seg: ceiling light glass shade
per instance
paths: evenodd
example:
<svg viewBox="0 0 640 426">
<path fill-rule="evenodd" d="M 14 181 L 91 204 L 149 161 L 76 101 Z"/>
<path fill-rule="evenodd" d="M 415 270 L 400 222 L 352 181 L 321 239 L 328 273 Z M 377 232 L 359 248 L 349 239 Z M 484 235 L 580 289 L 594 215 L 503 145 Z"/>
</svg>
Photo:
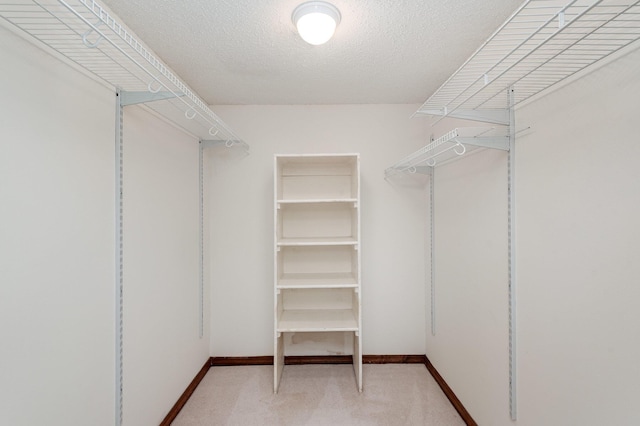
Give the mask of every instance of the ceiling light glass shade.
<svg viewBox="0 0 640 426">
<path fill-rule="evenodd" d="M 328 3 L 321 1 L 312 1 L 301 4 L 293 11 L 292 20 L 296 27 L 302 39 L 308 43 L 314 45 L 320 45 L 326 43 L 333 35 L 338 24 L 339 24 L 341 17 L 339 10 L 334 6 Z"/>
</svg>

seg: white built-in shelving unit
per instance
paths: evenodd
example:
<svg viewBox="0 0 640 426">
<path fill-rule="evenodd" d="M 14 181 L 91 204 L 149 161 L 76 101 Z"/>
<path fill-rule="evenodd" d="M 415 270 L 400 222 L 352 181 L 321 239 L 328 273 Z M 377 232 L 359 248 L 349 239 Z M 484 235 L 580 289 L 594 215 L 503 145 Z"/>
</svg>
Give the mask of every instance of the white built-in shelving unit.
<svg viewBox="0 0 640 426">
<path fill-rule="evenodd" d="M 275 171 L 274 230 L 274 392 L 278 391 L 285 360 L 285 333 L 314 333 L 341 332 L 353 334 L 353 362 L 358 390 L 362 390 L 360 243 L 360 205 L 359 156 L 355 154 L 326 154 L 322 155 L 275 155 Z"/>
<path fill-rule="evenodd" d="M 516 391 L 517 387 L 516 339 L 515 222 L 515 107 L 556 85 L 577 75 L 587 68 L 619 52 L 640 47 L 640 0 L 527 0 L 413 115 L 434 117 L 436 123 L 446 117 L 484 122 L 487 127 L 463 129 L 456 128 L 433 140 L 429 144 L 386 169 L 385 176 L 389 181 L 398 176 L 411 173 L 430 174 L 432 247 L 431 252 L 433 265 L 434 248 L 433 244 L 434 174 L 437 166 L 450 162 L 473 149 L 488 148 L 508 151 L 507 160 L 508 164 L 509 326 L 509 378 L 510 416 L 515 421 L 517 417 Z M 434 271 L 431 267 L 431 333 L 436 334 Z"/>
</svg>

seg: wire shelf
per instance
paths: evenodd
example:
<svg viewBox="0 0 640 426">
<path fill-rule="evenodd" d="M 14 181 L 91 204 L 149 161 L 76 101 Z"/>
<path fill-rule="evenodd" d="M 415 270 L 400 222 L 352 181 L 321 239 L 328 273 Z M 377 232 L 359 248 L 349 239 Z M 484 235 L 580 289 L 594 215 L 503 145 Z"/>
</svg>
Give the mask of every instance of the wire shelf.
<svg viewBox="0 0 640 426">
<path fill-rule="evenodd" d="M 227 146 L 238 145 L 248 150 L 248 145 L 237 137 L 231 129 L 166 65 L 156 57 L 154 53 L 95 1 L 85 0 L 0 0 L 0 16 L 6 22 L 22 30 L 65 58 L 121 91 L 147 93 L 152 100 L 145 105 L 201 139 L 223 141 Z"/>
<path fill-rule="evenodd" d="M 446 117 L 459 110 L 500 109 L 508 108 L 506 92 L 510 86 L 514 88 L 513 107 L 602 59 L 640 39 L 640 1 L 614 0 L 527 0 L 415 113 Z"/>
<path fill-rule="evenodd" d="M 456 128 L 436 139 L 424 147 L 411 154 L 385 170 L 385 177 L 389 178 L 400 173 L 415 173 L 426 167 L 434 167 L 448 162 L 481 147 L 505 150 L 509 150 L 508 135 L 508 129 L 504 126 L 497 127 L 476 127 Z"/>
</svg>

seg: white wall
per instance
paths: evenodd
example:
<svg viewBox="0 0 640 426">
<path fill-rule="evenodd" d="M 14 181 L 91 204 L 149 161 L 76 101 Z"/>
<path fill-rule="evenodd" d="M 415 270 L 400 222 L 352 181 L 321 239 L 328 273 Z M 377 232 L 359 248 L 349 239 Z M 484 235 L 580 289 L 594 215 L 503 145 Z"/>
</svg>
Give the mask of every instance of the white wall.
<svg viewBox="0 0 640 426">
<path fill-rule="evenodd" d="M 277 153 L 310 153 L 359 152 L 361 156 L 361 179 L 363 348 L 364 354 L 420 354 L 425 352 L 424 299 L 424 243 L 426 198 L 421 188 L 405 188 L 392 185 L 384 180 L 384 169 L 425 144 L 427 139 L 423 120 L 409 118 L 418 105 L 345 105 L 335 106 L 217 106 L 214 110 L 251 145 L 251 155 L 240 159 L 220 156 L 210 162 L 209 184 L 211 231 L 211 334 L 211 354 L 215 356 L 256 356 L 273 354 L 273 157 Z"/>
<path fill-rule="evenodd" d="M 209 357 L 209 334 L 206 328 L 203 338 L 199 338 L 199 174 L 198 170 L 199 144 L 197 139 L 164 122 L 138 106 L 127 106 L 124 115 L 124 365 L 123 413 L 125 425 L 159 424 Z"/>
<path fill-rule="evenodd" d="M 434 183 L 435 238 L 434 242 L 435 268 L 435 337 L 428 333 L 427 353 L 429 358 L 473 415 L 480 420 L 497 408 L 499 412 L 508 414 L 508 388 L 503 385 L 508 382 L 508 352 L 508 312 L 507 211 L 507 152 L 485 150 L 471 153 L 454 163 L 436 168 Z M 474 398 L 480 388 L 484 394 L 482 403 L 474 404 Z"/>
<path fill-rule="evenodd" d="M 640 205 L 640 151 L 635 114 L 640 110 L 640 49 L 515 111 L 517 128 L 532 127 L 517 138 L 516 171 L 518 420 L 514 424 L 509 417 L 508 382 L 508 311 L 506 263 L 506 159 L 503 153 L 484 152 L 436 170 L 436 337 L 427 337 L 427 354 L 479 425 L 627 425 L 640 423 L 640 409 L 636 403 L 640 393 L 640 342 L 637 338 L 640 321 L 638 308 L 640 265 L 634 258 L 640 251 L 640 228 L 636 222 Z"/>
<path fill-rule="evenodd" d="M 640 227 L 637 220 L 640 207 L 640 150 L 637 121 L 640 104 L 640 49 L 518 112 L 520 123 L 533 126 L 533 131 L 518 141 L 518 245 L 519 313 L 520 413 L 523 425 L 547 424 L 622 425 L 640 424 L 640 406 L 636 403 L 640 395 L 640 338 L 640 312 L 636 303 L 640 298 L 640 263 L 636 260 L 640 249 Z"/>
<path fill-rule="evenodd" d="M 116 306 L 115 301 L 115 93 L 0 26 L 0 200 L 0 403 L 3 425 L 115 425 Z M 159 424 L 209 356 L 208 317 L 203 338 L 199 339 L 198 261 L 199 257 L 198 141 L 136 106 L 125 107 L 124 308 L 124 425 Z"/>
<path fill-rule="evenodd" d="M 114 425 L 115 364 L 114 335 L 114 233 L 114 92 L 81 75 L 8 31 L 0 27 L 0 207 L 0 403 L 3 425 L 72 425 L 77 424 Z"/>
</svg>

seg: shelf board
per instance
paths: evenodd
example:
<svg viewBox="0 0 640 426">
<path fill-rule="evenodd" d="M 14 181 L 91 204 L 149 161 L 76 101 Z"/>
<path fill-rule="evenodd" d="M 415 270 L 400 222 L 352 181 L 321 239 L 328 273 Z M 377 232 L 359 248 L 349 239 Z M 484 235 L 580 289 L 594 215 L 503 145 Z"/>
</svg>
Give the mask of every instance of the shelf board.
<svg viewBox="0 0 640 426">
<path fill-rule="evenodd" d="M 322 204 L 337 203 L 335 204 L 342 203 L 357 203 L 357 198 L 329 198 L 327 199 L 283 199 L 277 200 L 278 204 Z"/>
<path fill-rule="evenodd" d="M 327 154 L 277 154 L 276 157 L 281 165 L 296 164 L 307 165 L 310 164 L 348 164 L 350 165 L 357 161 L 359 154 L 357 153 L 331 153 Z"/>
<path fill-rule="evenodd" d="M 304 237 L 300 238 L 281 238 L 277 243 L 278 246 L 347 246 L 351 245 L 354 246 L 358 244 L 357 240 L 353 237 Z"/>
<path fill-rule="evenodd" d="M 342 331 L 358 331 L 358 323 L 353 311 L 349 309 L 345 310 L 287 310 L 283 311 L 278 320 L 277 332 L 319 332 Z"/>
<path fill-rule="evenodd" d="M 292 273 L 284 275 L 278 280 L 277 289 L 316 288 L 358 288 L 358 283 L 356 277 L 350 273 Z"/>
</svg>

